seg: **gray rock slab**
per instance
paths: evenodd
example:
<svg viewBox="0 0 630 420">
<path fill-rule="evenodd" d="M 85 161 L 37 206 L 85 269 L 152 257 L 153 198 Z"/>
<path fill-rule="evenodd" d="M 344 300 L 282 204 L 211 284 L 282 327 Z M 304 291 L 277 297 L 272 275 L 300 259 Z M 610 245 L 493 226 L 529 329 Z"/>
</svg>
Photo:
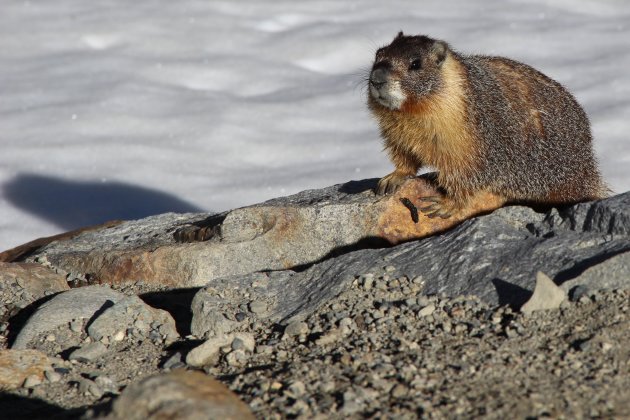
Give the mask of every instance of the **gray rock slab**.
<svg viewBox="0 0 630 420">
<path fill-rule="evenodd" d="M 376 196 L 372 191 L 376 180 L 355 181 L 318 190 L 313 190 L 216 215 L 200 214 L 177 215 L 165 214 L 106 228 L 86 231 L 64 241 L 53 242 L 33 252 L 27 260 L 49 266 L 73 279 L 88 279 L 109 284 L 141 281 L 179 287 L 202 286 L 214 278 L 268 270 L 295 269 L 360 247 L 397 243 L 443 231 L 470 217 L 499 207 L 504 202 L 495 196 L 481 197 L 448 219 L 429 219 L 423 214 L 412 216 L 413 200 L 419 205 L 418 197 L 437 193 L 427 177 L 408 180 L 394 195 Z M 177 243 L 174 237 L 195 240 L 191 243 Z"/>
<path fill-rule="evenodd" d="M 365 210 L 379 200 L 367 188 L 364 194 L 349 194 L 340 185 L 319 190 L 314 190 L 221 214 L 164 214 L 126 223 L 103 230 L 86 232 L 66 241 L 54 242 L 33 253 L 27 261 L 52 266 L 57 270 L 79 278 L 88 276 L 101 282 L 112 284 L 139 280 L 176 286 L 203 286 L 209 279 L 234 274 L 244 274 L 256 271 L 285 269 L 321 259 L 337 247 L 358 242 L 366 233 Z M 216 233 L 209 241 L 184 244 L 175 242 L 174 234 L 178 229 L 203 224 Z M 358 222 L 348 223 L 351 219 Z"/>
<path fill-rule="evenodd" d="M 27 321 L 21 329 L 11 348 L 20 349 L 28 348 L 30 341 L 40 334 L 54 329 L 63 324 L 68 324 L 75 319 L 89 319 L 99 312 L 104 310 L 126 297 L 123 293 L 112 290 L 109 286 L 91 286 L 69 290 L 59 294 L 39 307 Z"/>
<path fill-rule="evenodd" d="M 199 336 L 210 335 L 221 319 L 227 322 L 235 319 L 235 313 L 253 302 L 266 302 L 267 312 L 251 315 L 285 323 L 303 318 L 349 286 L 359 275 L 369 273 L 380 275 L 386 272 L 385 267 L 394 266 L 398 274 L 413 278 L 422 276 L 425 294 L 474 295 L 491 304 L 510 304 L 518 308 L 531 297 L 538 271 L 546 272 L 557 284 L 573 281 L 589 269 L 615 256 L 630 252 L 630 192 L 607 199 L 539 213 L 527 207 L 513 206 L 500 209 L 488 215 L 472 219 L 443 234 L 387 248 L 354 251 L 316 264 L 300 272 L 286 271 L 259 273 L 216 279 L 199 291 L 193 300 L 193 333 Z M 614 273 L 616 265 L 611 264 L 609 268 L 601 266 L 601 277 L 618 277 L 617 287 L 630 288 L 630 280 Z M 204 324 L 204 314 L 213 314 L 214 325 Z"/>
</svg>

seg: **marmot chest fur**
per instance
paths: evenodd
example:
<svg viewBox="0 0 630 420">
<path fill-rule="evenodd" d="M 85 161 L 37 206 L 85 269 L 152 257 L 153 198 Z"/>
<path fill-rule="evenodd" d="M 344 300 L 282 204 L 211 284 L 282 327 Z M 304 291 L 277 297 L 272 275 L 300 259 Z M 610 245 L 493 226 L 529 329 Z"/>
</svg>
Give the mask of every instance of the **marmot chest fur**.
<svg viewBox="0 0 630 420">
<path fill-rule="evenodd" d="M 424 36 L 404 36 L 401 31 L 390 45 L 378 50 L 369 78 L 368 105 L 378 121 L 385 146 L 395 167 L 395 171 L 378 181 L 377 194 L 393 193 L 407 178 L 415 176 L 421 167 L 430 166 L 438 171 L 437 182 L 445 194 L 423 209 L 427 215 L 445 217 L 464 205 L 476 193 L 483 190 L 499 195 L 509 202 L 524 202 L 546 204 L 563 204 L 602 198 L 606 193 L 592 148 L 592 137 L 587 116 L 573 96 L 558 83 L 529 66 L 506 58 L 482 56 L 464 56 L 452 50 L 447 43 Z"/>
</svg>

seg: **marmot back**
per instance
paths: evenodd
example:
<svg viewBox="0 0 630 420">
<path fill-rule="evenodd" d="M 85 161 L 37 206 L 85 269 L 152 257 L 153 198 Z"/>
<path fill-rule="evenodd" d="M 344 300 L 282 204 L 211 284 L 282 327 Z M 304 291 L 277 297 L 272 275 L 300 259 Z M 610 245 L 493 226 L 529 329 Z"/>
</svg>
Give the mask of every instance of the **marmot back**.
<svg viewBox="0 0 630 420">
<path fill-rule="evenodd" d="M 592 140 L 588 118 L 573 96 L 558 83 L 527 65 L 501 57 L 465 56 L 454 52 L 446 43 L 423 36 L 404 36 L 401 32 L 389 46 L 379 49 L 370 75 L 368 104 L 379 123 L 386 147 L 396 170 L 379 181 L 377 192 L 381 194 L 394 191 L 406 179 L 415 175 L 422 166 L 430 166 L 438 170 L 437 182 L 446 195 L 427 199 L 433 203 L 422 210 L 429 215 L 447 217 L 478 192 L 484 190 L 504 197 L 506 201 L 551 204 L 575 203 L 604 197 L 606 193 L 592 148 Z"/>
</svg>

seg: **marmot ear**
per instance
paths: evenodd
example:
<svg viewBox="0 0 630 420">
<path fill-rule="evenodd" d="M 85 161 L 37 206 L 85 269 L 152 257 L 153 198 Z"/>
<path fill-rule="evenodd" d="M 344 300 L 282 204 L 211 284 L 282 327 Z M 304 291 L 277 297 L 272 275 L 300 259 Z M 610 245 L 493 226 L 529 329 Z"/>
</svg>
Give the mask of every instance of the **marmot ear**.
<svg viewBox="0 0 630 420">
<path fill-rule="evenodd" d="M 443 41 L 435 41 L 432 47 L 432 52 L 439 67 L 442 64 L 446 57 L 449 50 L 449 47 L 447 43 Z"/>
<path fill-rule="evenodd" d="M 404 36 L 403 31 L 400 31 L 397 35 L 395 39 L 396 39 L 400 38 Z"/>
</svg>

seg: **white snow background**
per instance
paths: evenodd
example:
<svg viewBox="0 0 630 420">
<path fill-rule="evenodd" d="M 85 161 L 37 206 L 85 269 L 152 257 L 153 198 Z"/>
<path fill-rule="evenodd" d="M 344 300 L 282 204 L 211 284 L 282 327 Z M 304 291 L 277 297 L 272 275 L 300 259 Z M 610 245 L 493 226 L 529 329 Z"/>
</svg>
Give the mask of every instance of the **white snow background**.
<svg viewBox="0 0 630 420">
<path fill-rule="evenodd" d="M 220 211 L 311 188 L 318 188 L 355 179 L 382 177 L 392 168 L 381 148 L 377 127 L 365 107 L 364 79 L 376 48 L 390 42 L 398 30 L 445 39 L 460 52 L 502 55 L 528 63 L 569 87 L 589 113 L 603 173 L 615 192 L 630 190 L 630 2 L 623 0 L 564 0 L 312 1 L 236 0 L 230 1 L 0 0 L 0 250 L 40 237 L 112 219 L 133 218 L 169 211 Z"/>
</svg>

